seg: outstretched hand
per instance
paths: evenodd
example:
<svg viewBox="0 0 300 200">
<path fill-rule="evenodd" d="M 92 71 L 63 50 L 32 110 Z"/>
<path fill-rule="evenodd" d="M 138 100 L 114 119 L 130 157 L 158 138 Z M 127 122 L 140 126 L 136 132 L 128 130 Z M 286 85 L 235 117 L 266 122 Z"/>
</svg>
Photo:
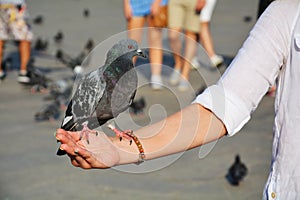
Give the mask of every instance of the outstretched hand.
<svg viewBox="0 0 300 200">
<path fill-rule="evenodd" d="M 58 129 L 56 133 L 56 137 L 61 143 L 60 148 L 66 151 L 71 160 L 72 166 L 80 167 L 84 169 L 99 168 L 106 168 L 111 167 L 117 164 L 119 160 L 119 155 L 117 150 L 115 146 L 113 145 L 111 140 L 103 133 L 99 131 L 98 135 L 92 134 L 89 135 L 89 144 L 84 140 L 80 140 L 80 132 L 76 132 L 66 131 L 62 129 Z"/>
</svg>

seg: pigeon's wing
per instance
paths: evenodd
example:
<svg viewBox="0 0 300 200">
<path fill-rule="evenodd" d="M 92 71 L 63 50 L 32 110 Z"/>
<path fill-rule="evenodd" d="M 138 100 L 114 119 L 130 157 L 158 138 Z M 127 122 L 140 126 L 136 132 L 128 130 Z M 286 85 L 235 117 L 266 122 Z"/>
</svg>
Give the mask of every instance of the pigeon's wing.
<svg viewBox="0 0 300 200">
<path fill-rule="evenodd" d="M 92 116 L 104 92 L 106 85 L 104 78 L 103 80 L 102 68 L 100 68 L 96 70 L 91 72 L 85 76 L 80 81 L 72 99 L 72 110 L 74 118 L 77 120 L 88 118 Z"/>
<path fill-rule="evenodd" d="M 110 66 L 105 73 L 107 80 L 107 85 L 106 90 L 104 96 L 99 103 L 96 112 L 99 120 L 112 118 L 117 116 L 128 108 L 132 102 L 136 92 L 137 86 L 137 75 L 136 71 L 133 67 L 131 59 L 116 59 Z M 131 70 L 125 71 L 120 71 L 125 68 L 131 68 Z M 110 76 L 111 70 L 114 70 L 113 76 Z"/>
</svg>

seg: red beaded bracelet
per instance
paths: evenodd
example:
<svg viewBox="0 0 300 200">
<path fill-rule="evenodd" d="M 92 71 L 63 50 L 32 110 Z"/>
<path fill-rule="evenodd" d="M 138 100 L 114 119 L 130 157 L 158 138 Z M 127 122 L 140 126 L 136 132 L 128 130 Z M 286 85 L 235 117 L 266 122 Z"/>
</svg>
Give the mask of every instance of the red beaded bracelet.
<svg viewBox="0 0 300 200">
<path fill-rule="evenodd" d="M 109 124 L 108 127 L 109 128 L 117 134 L 121 132 L 125 134 L 133 140 L 137 146 L 139 151 L 139 158 L 137 162 L 135 163 L 138 165 L 144 162 L 145 160 L 145 156 L 146 158 L 145 153 L 143 147 L 141 143 L 137 137 L 137 136 L 134 135 L 132 130 L 128 131 L 121 131 L 115 128 L 113 125 Z M 131 145 L 131 142 L 130 143 Z"/>
</svg>

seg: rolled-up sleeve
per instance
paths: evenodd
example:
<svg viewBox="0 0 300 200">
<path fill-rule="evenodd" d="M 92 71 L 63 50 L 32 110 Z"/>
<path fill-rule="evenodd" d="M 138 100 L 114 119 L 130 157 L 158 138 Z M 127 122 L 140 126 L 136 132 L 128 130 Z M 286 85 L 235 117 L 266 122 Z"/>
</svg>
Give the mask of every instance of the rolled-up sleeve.
<svg viewBox="0 0 300 200">
<path fill-rule="evenodd" d="M 250 114 L 247 108 L 242 100 L 234 94 L 229 91 L 225 91 L 221 85 L 213 85 L 207 89 L 200 95 L 195 99 L 193 103 L 198 103 L 210 110 L 223 122 L 227 130 L 228 137 L 229 136 L 233 135 L 240 130 L 245 123 L 250 119 Z"/>
<path fill-rule="evenodd" d="M 226 127 L 228 135 L 231 136 L 240 130 L 246 122 L 250 119 L 251 113 L 255 110 L 262 98 L 266 93 L 269 87 L 273 85 L 286 60 L 290 43 L 292 25 L 286 22 L 284 15 L 284 9 L 278 7 L 275 1 L 261 17 L 250 33 L 237 55 L 221 78 L 216 84 L 209 87 L 192 102 L 198 103 L 210 110 L 223 122 Z"/>
</svg>

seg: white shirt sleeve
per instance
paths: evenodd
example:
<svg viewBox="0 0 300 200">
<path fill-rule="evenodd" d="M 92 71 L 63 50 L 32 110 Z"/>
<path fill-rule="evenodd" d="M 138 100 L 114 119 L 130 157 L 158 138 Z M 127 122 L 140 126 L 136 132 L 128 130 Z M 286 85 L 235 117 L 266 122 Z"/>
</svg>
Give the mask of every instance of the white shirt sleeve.
<svg viewBox="0 0 300 200">
<path fill-rule="evenodd" d="M 282 66 L 284 66 L 289 50 L 291 34 L 292 20 L 294 16 L 290 16 L 288 10 L 292 8 L 282 0 L 277 0 L 271 4 L 267 10 L 260 18 L 250 33 L 237 55 L 216 85 L 207 88 L 205 92 L 198 96 L 193 103 L 199 103 L 213 112 L 218 118 L 222 120 L 227 129 L 228 136 L 233 135 L 240 130 L 243 126 L 250 118 L 251 114 L 255 109 L 262 98 L 266 93 L 269 87 L 273 85 Z"/>
</svg>

